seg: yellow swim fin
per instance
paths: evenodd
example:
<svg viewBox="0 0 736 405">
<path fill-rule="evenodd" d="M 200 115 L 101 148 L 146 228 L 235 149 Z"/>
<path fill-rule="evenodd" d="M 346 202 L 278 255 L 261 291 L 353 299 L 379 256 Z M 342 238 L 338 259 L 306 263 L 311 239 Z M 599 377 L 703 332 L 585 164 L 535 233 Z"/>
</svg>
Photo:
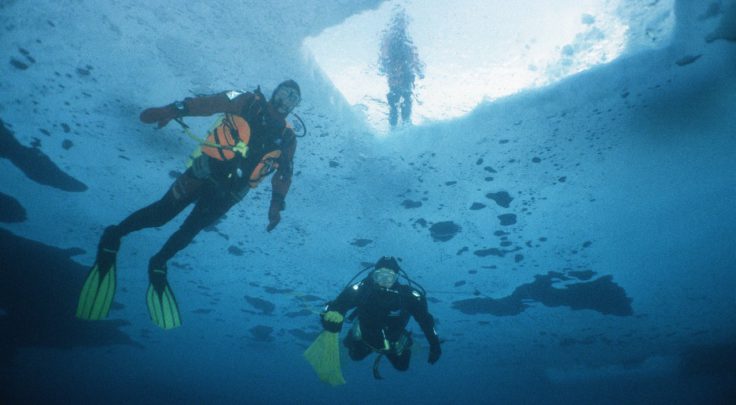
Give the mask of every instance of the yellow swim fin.
<svg viewBox="0 0 736 405">
<path fill-rule="evenodd" d="M 307 349 L 303 354 L 306 359 L 311 365 L 321 380 L 333 386 L 341 385 L 345 383 L 341 370 L 338 339 L 338 333 L 323 331 L 311 345 Z"/>
<path fill-rule="evenodd" d="M 181 326 L 181 319 L 177 303 L 173 293 L 166 279 L 166 268 L 162 269 L 154 269 L 149 272 L 150 281 L 146 296 L 149 313 L 152 321 L 158 326 L 164 329 L 172 329 Z"/>
<path fill-rule="evenodd" d="M 81 319 L 88 320 L 101 320 L 108 316 L 114 296 L 116 284 L 116 251 L 105 249 L 101 249 L 96 262 L 90 270 L 84 284 L 80 295 L 76 312 L 76 316 Z"/>
</svg>

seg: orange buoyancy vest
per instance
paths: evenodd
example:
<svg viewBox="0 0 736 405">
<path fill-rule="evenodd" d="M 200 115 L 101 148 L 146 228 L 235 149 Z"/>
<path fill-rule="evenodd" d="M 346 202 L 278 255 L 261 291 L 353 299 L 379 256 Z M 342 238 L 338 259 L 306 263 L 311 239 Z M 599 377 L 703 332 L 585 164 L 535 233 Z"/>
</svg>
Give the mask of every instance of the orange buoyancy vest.
<svg viewBox="0 0 736 405">
<path fill-rule="evenodd" d="M 248 150 L 247 145 L 249 144 L 251 136 L 251 130 L 250 126 L 246 120 L 240 116 L 228 113 L 223 116 L 222 122 L 209 132 L 206 141 L 211 144 L 215 144 L 223 146 L 224 148 L 203 145 L 201 149 L 203 153 L 207 154 L 209 157 L 223 161 L 233 159 L 236 153 L 243 153 L 245 159 Z M 282 151 L 278 149 L 264 154 L 254 168 L 249 177 L 249 187 L 256 188 L 262 179 L 279 168 L 279 159 L 282 155 Z M 244 144 L 247 148 L 235 148 L 240 143 Z"/>
<path fill-rule="evenodd" d="M 248 145 L 251 135 L 251 130 L 250 126 L 246 120 L 239 116 L 231 114 L 225 114 L 220 123 L 209 132 L 206 139 L 207 143 L 219 145 L 225 148 L 220 148 L 209 146 L 202 146 L 202 152 L 213 158 L 223 161 L 233 159 L 236 153 L 233 149 L 239 142 Z"/>
</svg>

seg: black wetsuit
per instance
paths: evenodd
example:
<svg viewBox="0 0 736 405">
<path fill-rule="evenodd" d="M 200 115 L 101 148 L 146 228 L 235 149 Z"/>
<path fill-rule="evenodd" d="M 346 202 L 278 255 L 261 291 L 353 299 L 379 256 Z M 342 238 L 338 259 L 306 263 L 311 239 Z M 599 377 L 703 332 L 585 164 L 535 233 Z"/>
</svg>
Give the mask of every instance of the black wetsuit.
<svg viewBox="0 0 736 405">
<path fill-rule="evenodd" d="M 336 311 L 344 315 L 354 307 L 356 316 L 353 326 L 344 341 L 344 345 L 348 348 L 350 357 L 354 360 L 361 360 L 374 351 L 385 354 L 395 368 L 402 371 L 409 367 L 412 340 L 405 328 L 411 317 L 415 319 L 424 333 L 431 347 L 439 348 L 440 340 L 434 328 L 434 320 L 428 309 L 426 298 L 419 292 L 406 285 L 398 284 L 387 290 L 376 287 L 369 278 L 359 283 L 347 288 L 333 301 L 328 304 L 326 311 Z M 328 330 L 332 327 L 325 325 Z"/>
</svg>

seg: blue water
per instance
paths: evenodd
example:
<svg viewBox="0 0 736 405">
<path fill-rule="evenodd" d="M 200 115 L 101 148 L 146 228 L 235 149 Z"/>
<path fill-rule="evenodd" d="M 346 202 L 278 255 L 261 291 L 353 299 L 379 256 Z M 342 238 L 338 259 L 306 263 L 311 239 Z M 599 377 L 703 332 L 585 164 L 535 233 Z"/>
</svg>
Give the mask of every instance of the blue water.
<svg viewBox="0 0 736 405">
<path fill-rule="evenodd" d="M 389 136 L 374 136 L 299 47 L 300 40 L 377 3 L 261 5 L 227 1 L 220 5 L 148 3 L 102 5 L 84 0 L 73 4 L 0 2 L 0 44 L 5 51 L 0 79 L 0 403 L 439 403 L 732 403 L 736 393 L 736 213 L 736 132 L 736 45 L 731 1 L 707 3 L 676 1 L 677 29 L 668 47 L 635 53 L 546 87 L 487 103 L 459 119 L 397 130 Z M 294 181 L 278 228 L 265 232 L 270 186 L 267 181 L 170 261 L 170 281 L 182 311 L 183 327 L 164 332 L 149 320 L 145 304 L 147 261 L 182 222 L 186 212 L 165 226 L 126 237 L 118 258 L 118 286 L 110 318 L 89 323 L 74 318 L 75 305 L 103 228 L 161 197 L 183 168 L 194 145 L 174 124 L 157 131 L 138 122 L 139 111 L 192 95 L 261 85 L 267 95 L 279 81 L 291 77 L 301 83 L 304 101 L 297 110 L 310 131 L 298 144 Z M 317 314 L 359 270 L 384 255 L 398 255 L 406 272 L 425 287 L 444 353 L 436 365 L 427 364 L 428 347 L 417 324 L 409 323 L 415 339 L 410 370 L 399 373 L 382 360 L 380 382 L 371 375 L 372 357 L 354 363 L 342 352 L 342 368 L 347 384 L 336 389 L 320 382 L 301 354 L 321 330 Z M 196 133 L 204 133 L 215 118 L 186 118 Z"/>
</svg>

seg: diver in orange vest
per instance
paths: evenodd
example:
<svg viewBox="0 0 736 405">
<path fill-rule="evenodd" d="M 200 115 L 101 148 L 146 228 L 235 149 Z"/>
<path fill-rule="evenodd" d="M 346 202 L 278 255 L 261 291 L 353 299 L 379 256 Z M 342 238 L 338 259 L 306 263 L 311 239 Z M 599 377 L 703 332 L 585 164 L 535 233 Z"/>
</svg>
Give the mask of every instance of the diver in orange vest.
<svg viewBox="0 0 736 405">
<path fill-rule="evenodd" d="M 296 149 L 296 135 L 284 119 L 301 101 L 300 88 L 294 80 L 288 80 L 279 84 L 268 102 L 258 88 L 252 92 L 231 91 L 208 96 L 189 98 L 162 107 L 145 109 L 139 117 L 143 123 L 156 123 L 160 128 L 184 116 L 207 116 L 224 112 L 224 118 L 209 134 L 198 155 L 187 170 L 174 183 L 160 200 L 135 212 L 118 224 L 106 228 L 99 243 L 96 261 L 89 274 L 82 290 L 76 314 L 79 318 L 93 320 L 102 319 L 108 315 L 115 288 L 116 255 L 124 235 L 146 228 L 162 226 L 174 218 L 189 205 L 195 203 L 194 208 L 181 226 L 150 260 L 148 271 L 150 283 L 147 294 L 148 309 L 154 323 L 165 329 L 180 326 L 181 322 L 176 301 L 167 281 L 167 261 L 191 242 L 200 231 L 221 217 L 264 178 L 272 173 L 272 194 L 268 215 L 267 232 L 272 231 L 280 221 L 280 213 L 285 207 L 285 201 L 292 179 L 294 154 Z"/>
</svg>

